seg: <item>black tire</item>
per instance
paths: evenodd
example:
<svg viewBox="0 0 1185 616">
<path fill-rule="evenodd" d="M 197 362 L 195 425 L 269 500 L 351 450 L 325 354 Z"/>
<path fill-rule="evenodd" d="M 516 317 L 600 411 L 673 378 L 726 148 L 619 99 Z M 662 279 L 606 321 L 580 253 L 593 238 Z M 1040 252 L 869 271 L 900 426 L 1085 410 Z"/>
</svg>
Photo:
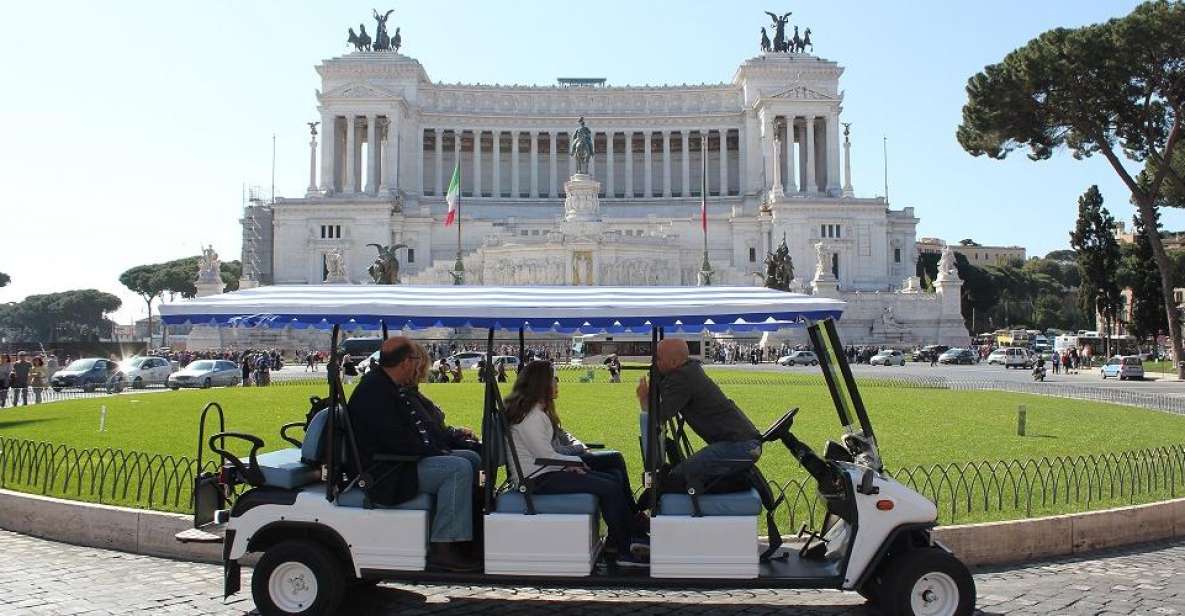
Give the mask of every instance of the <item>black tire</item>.
<svg viewBox="0 0 1185 616">
<path fill-rule="evenodd" d="M 919 601 L 935 601 L 949 605 L 949 611 L 931 612 L 941 616 L 968 616 L 973 613 L 975 605 L 975 583 L 966 566 L 951 554 L 939 548 L 923 548 L 906 552 L 883 564 L 885 574 L 881 577 L 880 588 L 876 593 L 883 613 L 889 616 L 914 616 L 912 601 Z"/>
<path fill-rule="evenodd" d="M 810 362 L 812 366 L 816 366 L 818 365 L 818 361 L 817 360 L 813 360 Z"/>
<path fill-rule="evenodd" d="M 210 388 L 212 384 L 211 380 L 208 376 L 203 382 L 202 385 L 202 389 L 206 389 Z"/>
<path fill-rule="evenodd" d="M 169 385 L 169 389 L 173 391 L 177 391 L 181 388 L 179 386 Z"/>
<path fill-rule="evenodd" d="M 142 377 L 136 377 L 132 383 L 132 389 L 144 389 L 144 383 Z"/>
<path fill-rule="evenodd" d="M 86 384 L 88 385 L 83 385 L 81 389 L 85 393 L 90 393 L 94 392 L 95 388 L 96 387 L 92 384 Z"/>
<path fill-rule="evenodd" d="M 269 548 L 261 557 L 253 572 L 251 585 L 254 604 L 263 616 L 274 616 L 335 614 L 342 600 L 345 586 L 344 566 L 332 553 L 319 543 L 306 540 L 288 540 Z M 288 605 L 277 605 L 276 600 L 285 601 L 284 597 L 272 598 L 272 578 L 279 568 L 281 575 L 294 565 L 312 572 L 316 586 L 316 592 L 308 597 L 308 603 L 295 603 Z M 290 602 L 301 599 L 299 591 L 289 592 L 287 598 Z M 285 587 L 284 581 L 276 580 L 276 586 Z M 296 580 L 302 580 L 298 572 Z"/>
<path fill-rule="evenodd" d="M 59 393 L 61 392 L 63 388 L 59 386 L 56 386 L 52 387 L 52 389 L 55 393 Z"/>
</svg>

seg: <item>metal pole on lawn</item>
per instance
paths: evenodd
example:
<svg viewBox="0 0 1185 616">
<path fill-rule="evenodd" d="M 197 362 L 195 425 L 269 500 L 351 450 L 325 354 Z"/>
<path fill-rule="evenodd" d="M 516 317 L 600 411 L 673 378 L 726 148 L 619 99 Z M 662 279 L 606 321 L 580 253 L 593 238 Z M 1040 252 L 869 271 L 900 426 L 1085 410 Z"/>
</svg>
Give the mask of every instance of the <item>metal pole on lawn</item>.
<svg viewBox="0 0 1185 616">
<path fill-rule="evenodd" d="M 710 286 L 713 272 L 709 261 L 708 250 L 707 223 L 707 172 L 708 168 L 707 161 L 707 138 L 701 132 L 701 157 L 702 161 L 701 186 L 701 223 L 703 239 L 703 249 L 701 269 L 698 278 L 699 286 Z M 725 139 L 724 131 L 721 131 L 721 140 Z"/>
</svg>

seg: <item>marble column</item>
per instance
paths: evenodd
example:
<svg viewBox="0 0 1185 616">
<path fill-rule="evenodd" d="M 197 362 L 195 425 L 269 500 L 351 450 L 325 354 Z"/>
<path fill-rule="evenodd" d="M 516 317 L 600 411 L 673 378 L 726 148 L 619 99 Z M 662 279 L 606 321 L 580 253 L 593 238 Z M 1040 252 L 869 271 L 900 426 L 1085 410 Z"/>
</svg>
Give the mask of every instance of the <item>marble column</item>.
<svg viewBox="0 0 1185 616">
<path fill-rule="evenodd" d="M 780 146 L 782 142 L 779 134 L 782 129 L 781 124 L 775 116 L 774 123 L 774 138 L 771 144 L 773 177 L 769 194 L 772 199 L 781 199 L 785 194 L 784 186 L 782 182 L 783 166 L 781 159 L 782 156 Z"/>
<path fill-rule="evenodd" d="M 317 173 L 317 144 L 316 133 L 310 135 L 310 146 L 309 179 L 309 184 L 306 190 L 306 196 L 312 196 L 316 194 L 318 189 L 316 171 Z"/>
<path fill-rule="evenodd" d="M 492 149 L 491 153 L 492 161 L 492 176 L 491 180 L 492 186 L 492 195 L 496 198 L 502 196 L 501 187 L 501 148 L 500 143 L 501 129 L 496 129 L 492 131 Z"/>
<path fill-rule="evenodd" d="M 787 121 L 785 141 L 785 166 L 787 171 L 783 181 L 784 187 L 786 193 L 798 192 L 798 184 L 796 176 L 796 167 L 797 163 L 795 155 L 795 145 L 796 129 L 795 122 L 797 118 L 794 116 L 788 116 Z"/>
<path fill-rule="evenodd" d="M 414 187 L 415 193 L 421 196 L 425 195 L 425 186 L 424 177 L 426 162 L 425 163 L 424 140 L 425 130 L 417 124 L 413 124 L 415 131 L 415 140 L 414 150 L 416 173 L 414 180 Z"/>
<path fill-rule="evenodd" d="M 374 113 L 366 115 L 367 129 L 367 150 L 366 183 L 365 192 L 369 194 L 373 194 L 377 193 L 380 162 L 379 158 L 381 150 L 379 146 L 379 137 L 377 117 Z"/>
<path fill-rule="evenodd" d="M 804 129 L 806 136 L 805 156 L 806 160 L 806 166 L 803 191 L 810 194 L 818 192 L 818 185 L 816 179 L 816 155 L 815 132 L 816 116 L 811 115 L 807 115 Z"/>
<path fill-rule="evenodd" d="M 539 197 L 538 184 L 538 131 L 529 131 L 531 141 L 529 153 L 530 169 L 530 178 L 529 197 L 534 199 Z"/>
<path fill-rule="evenodd" d="M 653 196 L 653 192 L 652 177 L 653 173 L 652 148 L 652 131 L 648 130 L 643 134 L 644 156 L 644 161 L 643 196 L 648 198 Z"/>
<path fill-rule="evenodd" d="M 663 137 L 663 197 L 672 197 L 671 174 L 671 131 L 665 129 L 662 133 Z"/>
<path fill-rule="evenodd" d="M 605 175 L 606 179 L 605 186 L 605 194 L 607 198 L 613 198 L 615 195 L 615 171 L 614 167 L 615 155 L 614 149 L 615 132 L 606 131 L 606 146 L 605 150 L 606 158 L 606 166 Z"/>
<path fill-rule="evenodd" d="M 356 118 L 350 113 L 346 118 L 346 166 L 343 189 L 344 193 L 356 193 L 358 190 L 357 184 L 358 170 L 356 134 Z"/>
<path fill-rule="evenodd" d="M 625 158 L 625 165 L 624 167 L 625 181 L 624 193 L 627 198 L 634 198 L 634 165 L 633 163 L 634 155 L 632 147 L 634 133 L 632 130 L 624 132 L 625 144 L 624 142 L 625 149 L 623 154 Z"/>
<path fill-rule="evenodd" d="M 759 116 L 761 129 L 761 150 L 763 161 L 762 169 L 764 174 L 763 184 L 761 188 L 763 193 L 773 189 L 775 178 L 775 150 L 777 143 L 774 132 L 777 130 L 776 117 L 770 109 L 763 109 Z"/>
<path fill-rule="evenodd" d="M 549 145 L 549 196 L 552 198 L 558 198 L 558 184 L 557 131 L 548 131 Z"/>
<path fill-rule="evenodd" d="M 825 117 L 827 142 L 827 190 L 829 194 L 836 195 L 840 194 L 841 189 L 840 164 L 840 151 L 838 113 L 832 113 Z"/>
<path fill-rule="evenodd" d="M 399 157 L 399 143 L 398 126 L 395 113 L 385 116 L 382 144 L 383 152 L 379 189 L 380 193 L 386 193 L 398 190 Z"/>
<path fill-rule="evenodd" d="M 682 169 L 681 179 L 682 183 L 681 188 L 681 195 L 685 197 L 691 196 L 690 175 L 690 166 L 689 145 L 691 130 L 680 131 L 681 137 L 681 171 Z"/>
<path fill-rule="evenodd" d="M 511 141 L 511 197 L 517 199 L 520 195 L 519 149 L 519 132 L 515 130 L 510 131 Z"/>
<path fill-rule="evenodd" d="M 719 187 L 718 192 L 719 196 L 726 196 L 728 193 L 728 149 L 727 147 L 729 128 L 723 128 L 718 131 L 719 135 L 719 155 L 718 159 L 719 169 Z"/>
<path fill-rule="evenodd" d="M 481 197 L 483 192 L 482 169 L 482 157 L 481 144 L 483 131 L 479 129 L 472 131 L 473 135 L 473 197 Z"/>
<path fill-rule="evenodd" d="M 331 112 L 321 112 L 321 131 L 322 135 L 321 156 L 321 174 L 320 191 L 325 195 L 329 195 L 336 191 L 336 162 L 338 133 L 336 129 L 336 115 Z"/>
<path fill-rule="evenodd" d="M 435 158 L 434 162 L 435 168 L 435 181 L 434 196 L 441 197 L 444 195 L 443 163 L 443 130 L 439 128 L 434 129 L 435 145 Z"/>
</svg>

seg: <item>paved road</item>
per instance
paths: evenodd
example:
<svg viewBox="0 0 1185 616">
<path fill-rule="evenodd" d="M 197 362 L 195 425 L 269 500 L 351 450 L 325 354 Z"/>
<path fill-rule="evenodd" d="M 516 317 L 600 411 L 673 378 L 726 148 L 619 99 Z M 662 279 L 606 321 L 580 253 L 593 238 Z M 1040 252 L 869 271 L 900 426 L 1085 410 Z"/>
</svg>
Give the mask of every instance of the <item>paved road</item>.
<svg viewBox="0 0 1185 616">
<path fill-rule="evenodd" d="M 205 614 L 244 616 L 254 610 L 247 592 L 222 602 L 220 566 L 181 562 L 67 545 L 0 531 L 0 615 Z M 645 592 L 626 589 L 598 590 L 499 589 L 480 587 L 422 587 L 387 584 L 354 593 L 343 613 L 365 615 L 547 614 L 613 616 L 647 616 L 665 614 L 704 616 L 874 615 L 857 594 L 826 591 Z M 1185 541 L 1105 553 L 1090 558 L 1058 561 L 975 575 L 982 614 L 1139 614 L 1168 615 L 1185 613 Z M 249 587 L 249 572 L 244 572 L 244 587 Z"/>
</svg>

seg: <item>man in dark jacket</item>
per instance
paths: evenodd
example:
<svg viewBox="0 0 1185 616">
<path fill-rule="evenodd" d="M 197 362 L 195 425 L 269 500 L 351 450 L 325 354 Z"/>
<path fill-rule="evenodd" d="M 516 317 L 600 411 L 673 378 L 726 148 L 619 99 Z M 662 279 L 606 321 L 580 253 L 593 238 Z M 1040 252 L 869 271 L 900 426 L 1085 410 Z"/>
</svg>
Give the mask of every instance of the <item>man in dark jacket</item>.
<svg viewBox="0 0 1185 616">
<path fill-rule="evenodd" d="M 671 469 L 671 476 L 684 482 L 701 493 L 715 481 L 742 473 L 754 465 L 761 454 L 760 433 L 734 402 L 725 396 L 719 388 L 705 373 L 699 360 L 690 360 L 687 343 L 683 339 L 667 338 L 658 344 L 656 366 L 663 377 L 659 383 L 660 399 L 659 424 L 681 415 L 691 429 L 708 444 Z M 649 410 L 649 384 L 644 377 L 639 383 L 636 392 L 642 410 Z"/>
<path fill-rule="evenodd" d="M 473 538 L 473 488 L 480 457 L 474 450 L 478 441 L 470 429 L 449 427 L 444 422 L 444 414 L 417 390 L 417 382 L 421 357 L 419 347 L 404 337 L 393 337 L 385 341 L 381 347 L 377 370 L 369 370 L 349 399 L 348 410 L 363 468 L 372 480 L 368 492 L 371 502 L 379 506 L 393 506 L 413 498 L 419 492 L 430 494 L 434 499 L 428 558 L 431 567 L 456 571 L 475 570 L 479 565 L 466 553 Z M 375 461 L 379 454 L 423 456 L 416 464 Z"/>
</svg>

